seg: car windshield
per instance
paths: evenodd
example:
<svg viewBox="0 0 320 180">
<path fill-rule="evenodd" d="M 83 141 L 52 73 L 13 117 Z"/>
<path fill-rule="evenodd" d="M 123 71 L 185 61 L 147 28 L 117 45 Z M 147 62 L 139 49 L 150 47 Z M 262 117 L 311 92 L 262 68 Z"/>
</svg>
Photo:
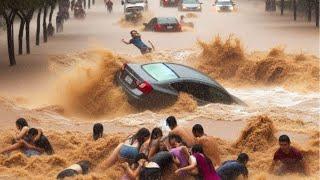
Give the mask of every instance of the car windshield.
<svg viewBox="0 0 320 180">
<path fill-rule="evenodd" d="M 232 2 L 230 1 L 218 1 L 217 0 L 216 5 L 228 6 L 232 6 Z"/>
<path fill-rule="evenodd" d="M 152 77 L 158 81 L 164 81 L 178 78 L 178 76 L 168 67 L 165 64 L 161 63 L 157 63 L 153 64 L 150 64 L 144 65 L 143 64 L 142 69 L 146 72 Z"/>
<path fill-rule="evenodd" d="M 196 0 L 183 0 L 183 3 L 186 4 L 198 4 L 198 1 Z"/>
<path fill-rule="evenodd" d="M 143 3 L 145 1 L 143 0 L 126 0 L 127 3 Z"/>
<path fill-rule="evenodd" d="M 177 23 L 177 22 L 176 18 L 172 18 L 171 17 L 167 18 L 158 18 L 158 23 L 161 24 Z"/>
</svg>

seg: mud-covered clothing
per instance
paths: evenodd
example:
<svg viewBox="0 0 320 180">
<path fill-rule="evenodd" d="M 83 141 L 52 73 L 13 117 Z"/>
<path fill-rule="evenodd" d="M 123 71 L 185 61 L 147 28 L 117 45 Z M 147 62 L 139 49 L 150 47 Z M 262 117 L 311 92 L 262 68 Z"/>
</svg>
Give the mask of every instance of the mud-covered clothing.
<svg viewBox="0 0 320 180">
<path fill-rule="evenodd" d="M 182 149 L 183 147 L 181 146 L 179 147 L 177 147 L 170 150 L 170 153 L 179 160 L 180 163 L 179 168 L 182 168 L 188 166 L 189 163 L 187 158 L 183 152 Z M 186 176 L 187 174 L 186 172 L 182 171 L 181 171 L 180 175 L 182 176 Z"/>
<path fill-rule="evenodd" d="M 236 180 L 238 176 L 242 174 L 242 175 L 247 176 L 248 176 L 248 170 L 244 164 L 237 162 L 239 161 L 233 160 L 229 160 L 231 161 L 225 161 L 217 170 L 218 175 L 220 176 L 221 180 Z"/>
<path fill-rule="evenodd" d="M 303 159 L 303 157 L 301 153 L 302 152 L 300 152 L 296 149 L 292 147 L 291 146 L 288 154 L 287 154 L 283 152 L 280 148 L 275 152 L 273 160 L 276 161 L 278 160 L 285 164 L 287 164 L 287 165 L 296 163 L 301 160 Z"/>
<path fill-rule="evenodd" d="M 216 172 L 211 162 L 208 162 L 208 161 L 204 155 L 200 153 L 194 153 L 193 155 L 195 158 L 197 163 L 197 167 L 199 171 L 199 173 L 202 177 L 203 180 L 220 180 L 220 178 Z"/>
</svg>

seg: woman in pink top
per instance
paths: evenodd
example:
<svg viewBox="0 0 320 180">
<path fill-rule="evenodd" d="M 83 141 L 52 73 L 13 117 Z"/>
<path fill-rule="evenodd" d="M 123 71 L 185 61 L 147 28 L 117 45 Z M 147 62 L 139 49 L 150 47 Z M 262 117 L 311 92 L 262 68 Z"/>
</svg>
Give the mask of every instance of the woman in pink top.
<svg viewBox="0 0 320 180">
<path fill-rule="evenodd" d="M 178 167 L 180 168 L 184 168 L 182 167 L 188 166 L 189 156 L 190 156 L 188 150 L 186 146 L 183 146 L 181 137 L 177 135 L 173 134 L 171 135 L 169 135 L 169 140 L 170 148 L 171 146 L 170 152 L 173 156 L 179 160 L 179 164 Z M 184 176 L 188 175 L 184 172 L 179 173 L 180 176 Z"/>
<path fill-rule="evenodd" d="M 191 171 L 197 168 L 199 173 L 199 176 L 201 176 L 201 179 L 206 180 L 220 180 L 220 178 L 216 172 L 213 165 L 211 161 L 204 153 L 201 145 L 194 145 L 192 148 L 192 156 L 189 158 L 193 158 L 196 159 L 189 164 L 191 165 L 179 169 L 174 172 L 178 174 L 184 171 Z"/>
</svg>

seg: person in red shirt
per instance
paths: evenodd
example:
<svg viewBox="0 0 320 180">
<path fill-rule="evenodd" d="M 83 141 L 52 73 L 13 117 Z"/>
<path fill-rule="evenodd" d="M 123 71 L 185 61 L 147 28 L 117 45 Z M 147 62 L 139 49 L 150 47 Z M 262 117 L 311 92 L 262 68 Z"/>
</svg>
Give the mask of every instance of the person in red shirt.
<svg viewBox="0 0 320 180">
<path fill-rule="evenodd" d="M 280 148 L 276 151 L 274 155 L 272 164 L 270 168 L 270 172 L 278 175 L 282 175 L 288 173 L 301 173 L 308 174 L 307 169 L 303 156 L 300 151 L 295 148 L 291 146 L 291 142 L 290 139 L 287 135 L 281 135 L 279 138 L 279 144 Z"/>
</svg>

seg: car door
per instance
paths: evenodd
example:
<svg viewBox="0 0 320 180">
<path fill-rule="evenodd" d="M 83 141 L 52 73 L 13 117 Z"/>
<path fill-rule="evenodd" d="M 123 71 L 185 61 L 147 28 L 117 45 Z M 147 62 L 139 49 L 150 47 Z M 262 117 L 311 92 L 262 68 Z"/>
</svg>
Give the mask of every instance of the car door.
<svg viewBox="0 0 320 180">
<path fill-rule="evenodd" d="M 206 104 L 210 102 L 216 103 L 221 102 L 229 104 L 233 102 L 231 101 L 230 100 L 230 96 L 227 92 L 223 90 L 218 87 L 207 85 L 207 84 L 195 81 L 184 81 L 182 82 L 177 82 L 171 83 L 171 87 L 173 87 L 176 91 L 180 92 L 184 92 L 189 94 L 193 96 L 197 102 L 201 105 Z"/>
</svg>

